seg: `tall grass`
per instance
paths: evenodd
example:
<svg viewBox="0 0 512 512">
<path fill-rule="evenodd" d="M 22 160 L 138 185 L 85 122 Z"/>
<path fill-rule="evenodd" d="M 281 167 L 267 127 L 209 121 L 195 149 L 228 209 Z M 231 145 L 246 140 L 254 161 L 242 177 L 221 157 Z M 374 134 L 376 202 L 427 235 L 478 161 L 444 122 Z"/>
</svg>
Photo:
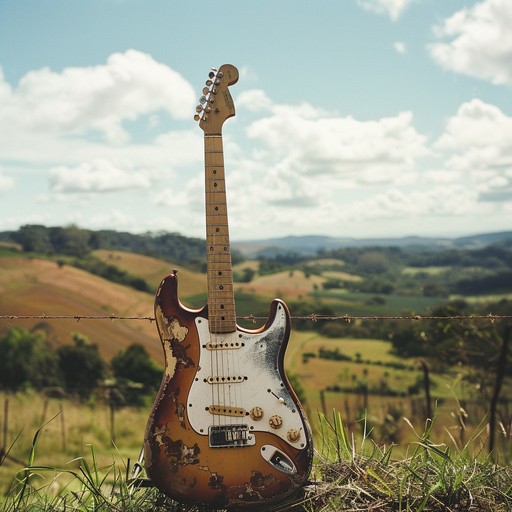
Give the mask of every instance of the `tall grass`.
<svg viewBox="0 0 512 512">
<path fill-rule="evenodd" d="M 474 455 L 474 445 L 478 437 L 487 434 L 483 424 L 463 446 L 436 444 L 431 438 L 435 421 L 427 421 L 423 432 L 416 432 L 409 420 L 404 420 L 414 432 L 415 440 L 408 448 L 406 456 L 395 460 L 393 456 L 394 447 L 379 446 L 373 440 L 367 423 L 362 419 L 362 434 L 358 439 L 349 434 L 339 412 L 334 411 L 331 416 L 319 415 L 315 464 L 311 480 L 295 503 L 274 507 L 273 511 L 321 512 L 392 511 L 484 511 L 501 512 L 512 510 L 512 468 L 499 466 L 483 453 Z M 96 511 L 101 512 L 164 511 L 175 512 L 198 511 L 196 507 L 182 506 L 161 495 L 142 478 L 132 479 L 132 466 L 118 453 L 109 464 L 100 464 L 96 448 L 88 446 L 87 453 L 60 466 L 38 464 L 38 449 L 48 423 L 44 423 L 34 434 L 25 467 L 18 472 L 0 503 L 4 512 Z"/>
<path fill-rule="evenodd" d="M 332 418 L 320 417 L 322 443 L 319 447 L 317 470 L 318 479 L 315 484 L 315 491 L 309 502 L 310 510 L 317 512 L 374 510 L 385 511 L 512 511 L 512 468 L 498 466 L 485 454 L 474 455 L 473 444 L 485 430 L 484 426 L 470 438 L 462 448 L 433 443 L 431 436 L 435 421 L 427 421 L 423 433 L 414 432 L 416 439 L 408 448 L 408 454 L 396 461 L 392 456 L 393 447 L 380 447 L 372 441 L 370 432 L 363 428 L 364 434 L 359 442 L 347 435 L 340 413 L 333 412 Z M 413 430 L 412 424 L 405 420 Z"/>
</svg>

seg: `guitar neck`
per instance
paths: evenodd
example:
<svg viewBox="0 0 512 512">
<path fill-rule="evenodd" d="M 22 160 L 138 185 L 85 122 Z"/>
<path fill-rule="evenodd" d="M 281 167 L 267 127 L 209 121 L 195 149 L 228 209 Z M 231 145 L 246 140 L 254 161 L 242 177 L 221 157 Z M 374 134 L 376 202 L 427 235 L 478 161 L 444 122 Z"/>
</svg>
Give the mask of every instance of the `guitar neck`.
<svg viewBox="0 0 512 512">
<path fill-rule="evenodd" d="M 206 225 L 208 302 L 208 313 L 210 333 L 227 333 L 236 331 L 236 318 L 233 279 L 227 210 L 227 205 L 222 136 L 218 134 L 205 134 L 204 140 L 205 160 Z"/>
</svg>

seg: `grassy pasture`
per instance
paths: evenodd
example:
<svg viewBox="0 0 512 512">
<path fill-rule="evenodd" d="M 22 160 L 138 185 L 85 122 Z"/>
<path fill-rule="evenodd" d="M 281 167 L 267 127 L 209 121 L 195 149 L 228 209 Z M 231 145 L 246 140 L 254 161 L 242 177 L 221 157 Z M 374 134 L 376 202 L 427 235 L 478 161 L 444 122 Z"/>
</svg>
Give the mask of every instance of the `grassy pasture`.
<svg viewBox="0 0 512 512">
<path fill-rule="evenodd" d="M 423 314 L 428 312 L 433 308 L 446 302 L 445 299 L 434 297 L 424 297 L 417 295 L 380 294 L 357 292 L 351 292 L 341 289 L 333 289 L 312 292 L 314 297 L 325 300 L 339 301 L 344 308 L 343 314 L 394 315 L 402 312 Z M 375 303 L 375 297 L 382 299 L 382 303 Z"/>
<path fill-rule="evenodd" d="M 451 270 L 451 266 L 430 266 L 426 267 L 404 267 L 401 272 L 406 275 L 412 275 L 414 276 L 419 274 L 432 275 L 438 275 Z"/>
<path fill-rule="evenodd" d="M 285 300 L 289 300 L 306 297 L 316 289 L 321 287 L 327 279 L 321 276 L 313 275 L 306 277 L 304 271 L 296 269 L 291 271 L 284 271 L 269 275 L 259 276 L 255 277 L 250 283 L 237 283 L 236 287 L 237 291 L 249 294 L 270 298 L 279 297 Z"/>
<path fill-rule="evenodd" d="M 331 279 L 349 282 L 359 282 L 363 281 L 363 277 L 358 275 L 352 274 L 345 272 L 332 270 L 330 271 L 326 271 L 322 272 L 322 276 Z"/>
<path fill-rule="evenodd" d="M 101 400 L 97 398 L 85 404 L 73 400 L 48 398 L 35 392 L 13 394 L 1 393 L 3 427 L 8 426 L 3 435 L 8 455 L 0 469 L 0 488 L 2 493 L 6 491 L 16 473 L 22 469 L 27 462 L 34 434 L 39 428 L 43 427 L 38 439 L 36 464 L 65 469 L 77 469 L 78 463 L 74 459 L 84 456 L 88 457 L 94 447 L 99 466 L 104 467 L 119 459 L 135 461 L 138 457 L 142 444 L 143 436 L 149 410 L 126 407 L 116 411 L 114 415 L 114 430 L 112 430 L 112 418 L 110 408 Z M 5 416 L 7 402 L 8 417 Z M 114 432 L 115 445 L 111 435 Z"/>
</svg>

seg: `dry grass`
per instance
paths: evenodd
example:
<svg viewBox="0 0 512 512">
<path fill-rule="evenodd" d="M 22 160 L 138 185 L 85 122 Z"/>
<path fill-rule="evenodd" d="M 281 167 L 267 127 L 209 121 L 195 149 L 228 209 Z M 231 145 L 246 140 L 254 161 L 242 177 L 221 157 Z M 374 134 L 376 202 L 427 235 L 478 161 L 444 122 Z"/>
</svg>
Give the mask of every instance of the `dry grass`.
<svg viewBox="0 0 512 512">
<path fill-rule="evenodd" d="M 250 283 L 237 283 L 237 291 L 269 298 L 279 297 L 285 300 L 291 300 L 299 298 L 304 298 L 314 291 L 315 287 L 321 288 L 326 279 L 324 277 L 313 275 L 307 278 L 302 270 L 295 270 L 291 271 L 284 271 L 268 275 L 255 277 Z"/>
<path fill-rule="evenodd" d="M 5 314 L 16 315 L 82 315 L 86 316 L 105 315 L 141 316 L 142 317 L 153 316 L 153 296 L 124 287 L 70 266 L 59 266 L 54 261 L 13 257 L 3 257 L 1 261 L 0 274 L 0 311 Z M 154 359 L 162 363 L 161 347 L 155 325 L 147 321 L 109 321 L 81 320 L 79 324 L 74 320 L 61 320 L 49 324 L 56 340 L 61 343 L 71 341 L 70 332 L 78 331 L 87 336 L 92 343 L 97 343 L 103 356 L 108 360 L 120 350 L 134 343 L 142 343 Z M 38 319 L 23 320 L 23 326 L 29 329 L 42 321 Z M 3 321 L 0 325 L 0 332 L 6 332 L 11 326 L 11 322 Z"/>
<path fill-rule="evenodd" d="M 181 266 L 151 257 L 138 254 L 120 251 L 104 250 L 98 250 L 93 252 L 94 256 L 108 264 L 113 265 L 133 275 L 144 279 L 156 290 L 162 279 L 174 269 L 178 270 L 178 274 L 180 278 L 180 294 L 186 297 L 195 295 L 206 292 L 206 275 L 191 271 Z"/>
</svg>

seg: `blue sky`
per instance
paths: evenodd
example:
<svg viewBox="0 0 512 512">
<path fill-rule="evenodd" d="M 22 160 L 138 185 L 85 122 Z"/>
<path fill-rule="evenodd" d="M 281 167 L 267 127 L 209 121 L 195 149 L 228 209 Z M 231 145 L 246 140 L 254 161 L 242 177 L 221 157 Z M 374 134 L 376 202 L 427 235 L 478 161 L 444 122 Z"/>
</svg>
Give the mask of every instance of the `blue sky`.
<svg viewBox="0 0 512 512">
<path fill-rule="evenodd" d="M 237 240 L 308 234 L 361 237 L 418 235 L 453 236 L 512 229 L 512 2 L 508 0 L 264 0 L 254 1 L 88 0 L 0 0 L 0 230 L 16 229 L 23 224 L 66 225 L 137 232 L 166 230 L 204 237 L 202 132 L 192 118 L 210 68 L 228 62 L 240 68 L 240 81 L 231 88 L 238 114 L 224 124 L 224 145 L 231 235 Z"/>
</svg>

